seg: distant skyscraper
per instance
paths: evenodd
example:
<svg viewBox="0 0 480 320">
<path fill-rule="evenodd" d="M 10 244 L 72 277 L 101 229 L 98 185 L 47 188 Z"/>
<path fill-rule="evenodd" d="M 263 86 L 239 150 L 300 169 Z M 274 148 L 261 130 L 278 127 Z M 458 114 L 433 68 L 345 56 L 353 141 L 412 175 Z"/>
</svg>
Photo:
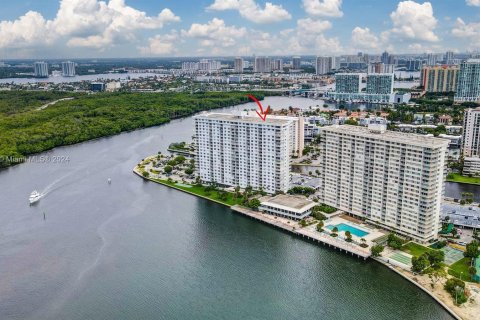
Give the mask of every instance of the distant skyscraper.
<svg viewBox="0 0 480 320">
<path fill-rule="evenodd" d="M 281 59 L 276 59 L 272 61 L 272 70 L 277 70 L 275 71 L 283 70 L 283 60 Z"/>
<path fill-rule="evenodd" d="M 299 70 L 301 67 L 301 57 L 297 56 L 294 56 L 292 59 L 292 69 L 297 70 Z"/>
<path fill-rule="evenodd" d="M 382 53 L 381 58 L 381 62 L 385 64 L 389 64 L 390 60 L 390 56 L 388 52 L 386 51 Z"/>
<path fill-rule="evenodd" d="M 470 59 L 461 63 L 457 84 L 456 93 L 454 99 L 457 102 L 480 102 L 480 59 Z"/>
<path fill-rule="evenodd" d="M 452 51 L 447 51 L 445 55 L 444 62 L 447 64 L 452 64 L 452 62 L 454 58 L 454 52 Z"/>
<path fill-rule="evenodd" d="M 240 57 L 236 57 L 234 61 L 234 68 L 235 72 L 240 73 L 244 72 L 243 71 L 244 66 L 244 62 L 242 58 Z"/>
<path fill-rule="evenodd" d="M 406 67 L 407 71 L 420 71 L 422 65 L 422 61 L 419 59 L 415 59 L 411 58 L 406 61 Z"/>
<path fill-rule="evenodd" d="M 463 133 L 463 153 L 464 157 L 480 157 L 480 107 L 475 109 L 469 109 L 465 110 L 464 114 Z"/>
<path fill-rule="evenodd" d="M 317 75 L 323 75 L 332 72 L 333 65 L 333 61 L 332 57 L 317 57 L 315 66 Z"/>
<path fill-rule="evenodd" d="M 428 53 L 430 54 L 427 54 L 427 59 L 426 64 L 429 66 L 435 66 L 437 63 L 437 55 L 432 53 Z"/>
<path fill-rule="evenodd" d="M 71 77 L 75 76 L 76 72 L 75 71 L 75 63 L 70 61 L 66 61 L 68 62 L 62 62 L 62 75 L 65 77 Z"/>
<path fill-rule="evenodd" d="M 45 62 L 35 62 L 34 65 L 34 71 L 35 77 L 42 78 L 47 78 L 49 75 L 48 64 Z"/>
<path fill-rule="evenodd" d="M 356 93 L 360 92 L 361 74 L 355 73 L 338 73 L 335 75 L 336 83 L 336 87 L 335 92 L 340 93 Z"/>
<path fill-rule="evenodd" d="M 271 59 L 268 57 L 255 57 L 255 59 L 254 72 L 261 73 L 267 73 L 271 72 Z"/>
<path fill-rule="evenodd" d="M 374 63 L 370 63 L 368 66 L 367 72 L 370 74 L 379 73 L 394 73 L 395 67 L 393 64 L 385 64 L 382 62 L 376 62 Z"/>
<path fill-rule="evenodd" d="M 456 90 L 457 80 L 459 70 L 459 66 L 423 66 L 420 76 L 420 83 L 424 88 L 425 91 L 430 92 L 452 92 Z"/>
<path fill-rule="evenodd" d="M 371 94 L 393 94 L 394 74 L 392 73 L 379 73 L 377 74 L 369 74 L 367 78 L 367 82 L 366 93 Z"/>
</svg>

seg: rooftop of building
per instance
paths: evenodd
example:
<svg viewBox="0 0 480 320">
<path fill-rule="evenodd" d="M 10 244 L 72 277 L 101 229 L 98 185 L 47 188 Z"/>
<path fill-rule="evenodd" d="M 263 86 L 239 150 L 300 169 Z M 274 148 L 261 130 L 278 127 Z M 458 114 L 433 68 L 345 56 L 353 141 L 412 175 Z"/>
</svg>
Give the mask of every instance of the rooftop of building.
<svg viewBox="0 0 480 320">
<path fill-rule="evenodd" d="M 312 201 L 307 199 L 305 196 L 295 195 L 280 194 L 273 197 L 264 197 L 260 199 L 262 205 L 269 205 L 274 207 L 283 209 L 291 211 L 303 212 L 315 206 L 317 204 Z"/>
<path fill-rule="evenodd" d="M 320 130 L 338 133 L 345 133 L 363 137 L 398 143 L 423 147 L 440 147 L 449 145 L 449 140 L 445 139 L 422 135 L 418 134 L 408 133 L 386 130 L 382 132 L 374 131 L 369 127 L 349 125 L 334 125 L 332 126 L 322 127 Z"/>
<path fill-rule="evenodd" d="M 215 120 L 233 121 L 237 122 L 250 123 L 264 124 L 271 125 L 284 125 L 289 123 L 293 120 L 285 119 L 281 119 L 277 117 L 269 117 L 268 114 L 264 122 L 259 116 L 251 116 L 244 114 L 219 113 L 210 113 L 204 112 L 197 115 L 193 117 L 198 118 L 203 118 Z"/>
</svg>

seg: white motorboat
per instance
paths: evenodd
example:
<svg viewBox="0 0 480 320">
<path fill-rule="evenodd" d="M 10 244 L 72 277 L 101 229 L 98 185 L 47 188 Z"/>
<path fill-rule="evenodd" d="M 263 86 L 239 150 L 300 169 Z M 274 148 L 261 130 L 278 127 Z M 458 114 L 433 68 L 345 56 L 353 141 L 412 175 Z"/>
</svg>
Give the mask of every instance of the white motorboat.
<svg viewBox="0 0 480 320">
<path fill-rule="evenodd" d="M 38 199 L 39 201 L 42 195 L 37 191 L 35 189 L 31 194 L 29 198 L 29 199 L 30 204 L 32 204 L 38 201 Z"/>
</svg>

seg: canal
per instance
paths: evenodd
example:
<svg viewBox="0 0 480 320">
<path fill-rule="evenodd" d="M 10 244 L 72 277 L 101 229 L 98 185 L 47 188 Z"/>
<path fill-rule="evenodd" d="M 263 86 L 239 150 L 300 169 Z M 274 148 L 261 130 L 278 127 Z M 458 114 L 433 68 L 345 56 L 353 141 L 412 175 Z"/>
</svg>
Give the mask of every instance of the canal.
<svg viewBox="0 0 480 320">
<path fill-rule="evenodd" d="M 191 116 L 157 127 L 131 132 L 67 147 L 57 148 L 41 155 L 68 158 L 69 161 L 56 162 L 49 160 L 26 163 L 0 171 L 0 319 L 214 319 L 453 319 L 431 297 L 384 266 L 372 261 L 366 262 L 297 238 L 234 213 L 222 206 L 140 179 L 131 170 L 141 158 L 159 151 L 165 152 L 170 142 L 191 140 L 193 123 Z M 305 103 L 307 99 L 269 98 L 265 102 L 272 105 Z M 28 196 L 34 188 L 46 194 L 36 206 L 28 206 Z M 240 110 L 246 106 L 236 106 Z"/>
</svg>

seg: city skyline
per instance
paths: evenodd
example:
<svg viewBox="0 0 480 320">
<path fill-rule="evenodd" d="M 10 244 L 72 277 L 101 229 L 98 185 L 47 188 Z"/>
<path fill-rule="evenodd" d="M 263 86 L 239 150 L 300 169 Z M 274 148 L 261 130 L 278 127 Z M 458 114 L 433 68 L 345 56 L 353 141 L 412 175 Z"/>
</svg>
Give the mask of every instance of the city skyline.
<svg viewBox="0 0 480 320">
<path fill-rule="evenodd" d="M 41 3 L 26 1 L 3 4 L 0 20 L 0 59 L 105 58 L 212 56 L 285 55 L 330 55 L 353 54 L 359 51 L 378 54 L 385 50 L 400 54 L 416 54 L 451 51 L 458 52 L 477 51 L 480 47 L 480 0 L 387 1 L 315 0 L 292 1 L 284 0 L 274 0 L 270 2 L 255 0 L 207 0 L 199 2 L 165 0 L 160 3 L 147 0 L 134 1 L 128 0 L 48 0 Z"/>
</svg>

